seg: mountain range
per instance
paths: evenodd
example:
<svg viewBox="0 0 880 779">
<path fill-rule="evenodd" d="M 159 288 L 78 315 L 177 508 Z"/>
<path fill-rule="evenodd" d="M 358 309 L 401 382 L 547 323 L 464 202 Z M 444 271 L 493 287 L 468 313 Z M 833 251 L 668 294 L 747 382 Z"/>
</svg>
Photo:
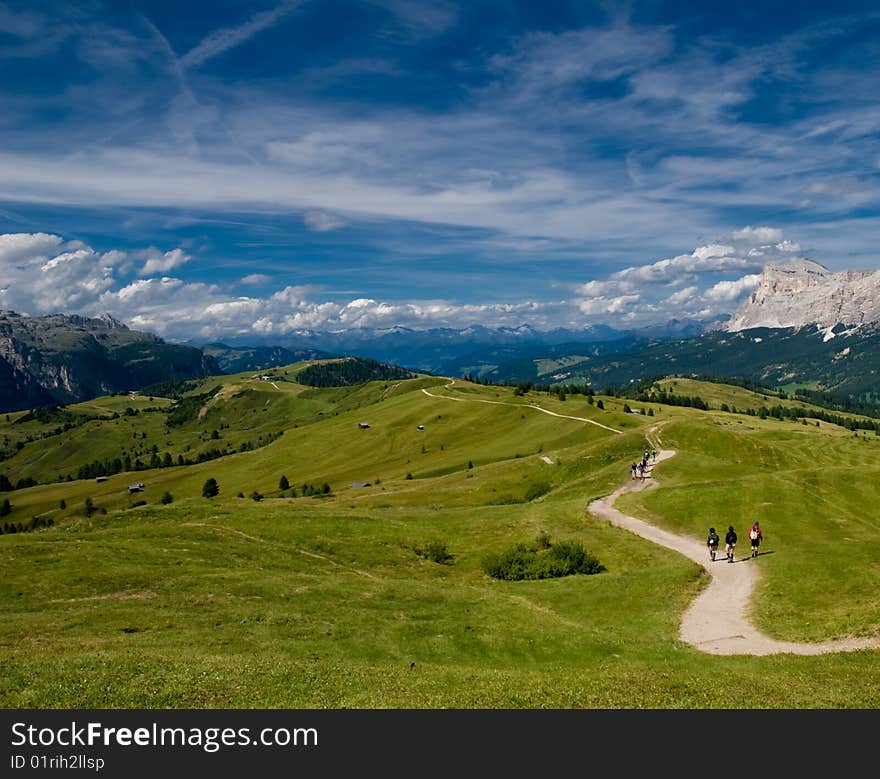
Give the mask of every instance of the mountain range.
<svg viewBox="0 0 880 779">
<path fill-rule="evenodd" d="M 622 331 L 603 325 L 541 331 L 527 325 L 515 328 L 466 327 L 417 330 L 401 327 L 380 330 L 356 329 L 343 332 L 299 332 L 282 344 L 227 343 L 171 344 L 154 335 L 133 330 L 107 314 L 96 319 L 64 314 L 32 318 L 8 311 L 0 313 L 0 410 L 7 411 L 88 399 L 97 395 L 130 391 L 152 384 L 217 374 L 266 369 L 305 360 L 341 356 L 363 357 L 417 371 L 500 382 L 530 381 L 545 384 L 587 384 L 601 389 L 625 386 L 633 381 L 665 375 L 709 376 L 745 379 L 774 386 L 796 386 L 848 395 L 880 396 L 880 271 L 864 270 L 833 272 L 812 260 L 800 259 L 784 264 L 767 264 L 754 291 L 727 320 L 674 320 L 664 325 Z"/>
<path fill-rule="evenodd" d="M 200 377 L 220 372 L 218 363 L 199 349 L 188 346 L 167 343 L 155 335 L 132 330 L 109 315 L 95 318 L 59 314 L 41 317 L 28 317 L 9 311 L 0 311 L 0 410 L 9 411 L 80 401 L 100 395 L 122 393 L 154 383 Z"/>
</svg>

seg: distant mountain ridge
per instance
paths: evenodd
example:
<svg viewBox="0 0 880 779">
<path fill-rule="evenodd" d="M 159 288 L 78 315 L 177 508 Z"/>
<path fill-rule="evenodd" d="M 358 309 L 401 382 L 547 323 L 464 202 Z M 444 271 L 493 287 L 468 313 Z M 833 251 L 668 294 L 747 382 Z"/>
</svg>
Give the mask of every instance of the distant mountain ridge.
<svg viewBox="0 0 880 779">
<path fill-rule="evenodd" d="M 880 331 L 847 329 L 843 324 L 831 329 L 813 326 L 790 328 L 753 328 L 732 333 L 718 330 L 687 339 L 642 340 L 591 345 L 588 350 L 577 344 L 529 352 L 511 350 L 495 365 L 487 365 L 478 373 L 461 365 L 457 375 L 471 374 L 496 382 L 532 381 L 537 384 L 587 384 L 598 390 L 625 387 L 633 382 L 665 376 L 707 377 L 744 379 L 772 387 L 798 385 L 843 396 L 880 397 Z"/>
<path fill-rule="evenodd" d="M 0 311 L 0 409 L 4 412 L 85 400 L 101 395 L 127 392 L 154 383 L 200 377 L 222 372 L 213 358 L 192 347 L 167 343 L 155 335 L 132 330 L 109 315 L 93 318 L 60 314 L 38 317 L 25 316 L 12 311 Z"/>
<path fill-rule="evenodd" d="M 431 328 L 420 330 L 399 326 L 388 328 L 355 328 L 344 331 L 300 331 L 276 340 L 280 346 L 267 342 L 260 346 L 254 346 L 254 339 L 231 342 L 227 349 L 258 350 L 268 348 L 284 348 L 298 354 L 314 350 L 326 356 L 358 356 L 405 367 L 412 370 L 435 373 L 448 371 L 451 366 L 462 364 L 477 353 L 508 349 L 533 351 L 568 343 L 606 343 L 650 337 L 677 338 L 697 335 L 716 323 L 686 320 L 672 320 L 664 325 L 628 330 L 618 330 L 606 325 L 591 325 L 580 328 L 557 328 L 550 330 L 539 330 L 529 325 L 493 328 L 475 324 L 461 328 Z M 215 344 L 197 344 L 209 354 L 214 354 L 224 367 L 228 364 L 225 357 L 214 350 Z M 274 367 L 267 363 L 264 367 Z"/>
<path fill-rule="evenodd" d="M 336 355 L 313 348 L 290 349 L 280 346 L 230 346 L 224 343 L 212 342 L 201 347 L 204 354 L 216 360 L 222 372 L 231 374 L 249 371 L 264 370 L 307 360 L 327 359 Z"/>
</svg>

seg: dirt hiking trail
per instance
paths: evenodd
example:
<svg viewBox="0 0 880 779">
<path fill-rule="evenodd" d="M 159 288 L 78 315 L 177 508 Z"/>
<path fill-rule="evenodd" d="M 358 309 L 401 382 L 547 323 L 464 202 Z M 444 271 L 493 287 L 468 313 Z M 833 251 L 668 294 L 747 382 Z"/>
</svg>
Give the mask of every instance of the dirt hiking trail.
<svg viewBox="0 0 880 779">
<path fill-rule="evenodd" d="M 734 564 L 728 563 L 721 544 L 714 562 L 710 560 L 705 542 L 673 534 L 619 511 L 614 505 L 617 498 L 625 492 L 654 488 L 658 484 L 653 478 L 654 466 L 674 456 L 676 451 L 662 448 L 656 438 L 656 460 L 651 460 L 645 479 L 630 479 L 611 495 L 592 501 L 588 507 L 590 513 L 662 546 L 675 550 L 704 567 L 711 576 L 710 583 L 698 596 L 684 614 L 680 630 L 680 640 L 703 652 L 719 655 L 766 655 L 782 653 L 809 655 L 880 648 L 880 639 L 846 637 L 815 644 L 779 641 L 762 634 L 752 625 L 748 614 L 751 598 L 760 574 L 760 556 L 752 560 L 749 542 L 742 531 Z M 723 541 L 726 527 L 717 527 Z"/>
</svg>

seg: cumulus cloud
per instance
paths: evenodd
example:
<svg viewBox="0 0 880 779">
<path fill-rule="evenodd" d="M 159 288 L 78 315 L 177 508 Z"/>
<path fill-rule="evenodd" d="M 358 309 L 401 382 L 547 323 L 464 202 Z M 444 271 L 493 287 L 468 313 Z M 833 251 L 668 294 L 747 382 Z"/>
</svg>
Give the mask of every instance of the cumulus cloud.
<svg viewBox="0 0 880 779">
<path fill-rule="evenodd" d="M 672 306 L 677 306 L 687 302 L 696 296 L 698 292 L 698 287 L 694 286 L 689 286 L 674 293 L 667 298 L 667 303 Z"/>
<path fill-rule="evenodd" d="M 152 253 L 144 264 L 139 273 L 145 276 L 158 273 L 165 273 L 184 264 L 192 258 L 183 252 L 180 248 L 178 248 L 162 253 Z"/>
<path fill-rule="evenodd" d="M 624 312 L 628 307 L 640 300 L 640 296 L 637 293 L 632 295 L 623 295 L 611 298 L 602 296 L 581 300 L 578 306 L 581 312 L 588 315 L 615 315 Z"/>
<path fill-rule="evenodd" d="M 6 270 L 14 263 L 23 260 L 45 257 L 54 252 L 62 244 L 63 240 L 60 236 L 43 233 L 13 233 L 0 235 L 0 266 Z"/>
<path fill-rule="evenodd" d="M 742 297 L 744 293 L 752 291 L 757 286 L 761 276 L 760 274 L 751 274 L 732 281 L 722 281 L 718 282 L 711 287 L 704 293 L 704 297 L 709 300 L 715 302 L 730 302 Z"/>
<path fill-rule="evenodd" d="M 349 300 L 321 300 L 319 288 L 289 285 L 265 295 L 232 294 L 227 285 L 181 280 L 172 272 L 191 259 L 181 248 L 100 252 L 83 243 L 47 233 L 0 234 L 0 307 L 34 315 L 58 312 L 92 315 L 108 312 L 133 327 L 178 340 L 198 339 L 211 340 L 226 336 L 283 337 L 309 332 L 391 328 L 464 327 L 474 325 L 517 327 L 526 324 L 539 329 L 582 326 L 598 322 L 620 326 L 649 325 L 685 317 L 704 318 L 730 312 L 758 283 L 761 265 L 772 258 L 791 259 L 795 243 L 778 235 L 764 234 L 780 241 L 755 247 L 750 239 L 740 243 L 709 243 L 675 257 L 632 266 L 574 288 L 574 295 L 568 300 L 465 303 L 444 300 L 388 301 L 376 297 L 354 296 Z M 273 277 L 255 272 L 240 279 L 242 287 L 271 283 Z"/>
<path fill-rule="evenodd" d="M 748 226 L 729 234 L 727 241 L 708 243 L 687 253 L 649 263 L 627 267 L 604 278 L 595 279 L 577 287 L 576 292 L 580 295 L 579 308 L 585 315 L 610 318 L 623 314 L 629 319 L 635 318 L 645 322 L 684 317 L 709 318 L 730 312 L 758 283 L 763 266 L 770 261 L 784 262 L 792 260 L 802 248 L 797 242 L 784 238 L 782 230 L 765 226 Z"/>
<path fill-rule="evenodd" d="M 767 244 L 776 243 L 782 240 L 783 234 L 781 229 L 764 226 L 753 227 L 747 226 L 730 234 L 732 240 L 756 244 Z"/>
</svg>

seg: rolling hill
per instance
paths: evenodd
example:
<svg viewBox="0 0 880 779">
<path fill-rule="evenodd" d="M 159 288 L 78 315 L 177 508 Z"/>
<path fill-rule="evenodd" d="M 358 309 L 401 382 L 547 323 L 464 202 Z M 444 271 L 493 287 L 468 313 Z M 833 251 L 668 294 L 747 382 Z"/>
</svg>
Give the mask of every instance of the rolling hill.
<svg viewBox="0 0 880 779">
<path fill-rule="evenodd" d="M 628 510 L 670 530 L 702 540 L 709 524 L 745 524 L 760 515 L 769 540 L 753 616 L 762 630 L 781 639 L 805 641 L 840 635 L 877 635 L 876 561 L 880 436 L 813 419 L 764 419 L 741 412 L 767 403 L 761 395 L 739 387 L 671 379 L 681 391 L 706 397 L 708 410 L 598 396 L 557 395 L 427 376 L 322 389 L 297 383 L 302 363 L 275 370 L 271 381 L 247 375 L 209 377 L 179 398 L 102 398 L 65 408 L 66 420 L 18 412 L 0 418 L 6 453 L 0 472 L 41 483 L 0 493 L 11 509 L 0 521 L 25 530 L 0 535 L 0 629 L 4 666 L 0 700 L 6 707 L 286 707 L 877 708 L 880 671 L 872 651 L 814 657 L 713 657 L 681 644 L 676 632 L 682 613 L 706 581 L 700 566 L 586 514 L 587 503 L 620 485 L 651 434 L 679 452 L 658 474 L 660 488 L 626 496 Z M 483 558 L 537 538 L 580 542 L 606 567 L 602 573 L 536 581 L 498 581 L 485 575 Z M 171 454 L 172 464 L 68 481 L 65 474 L 96 458 Z M 222 455 L 180 466 L 176 461 L 215 445 Z M 220 485 L 216 498 L 201 496 L 208 478 Z M 449 556 L 437 563 L 423 550 L 443 548 Z"/>
</svg>

